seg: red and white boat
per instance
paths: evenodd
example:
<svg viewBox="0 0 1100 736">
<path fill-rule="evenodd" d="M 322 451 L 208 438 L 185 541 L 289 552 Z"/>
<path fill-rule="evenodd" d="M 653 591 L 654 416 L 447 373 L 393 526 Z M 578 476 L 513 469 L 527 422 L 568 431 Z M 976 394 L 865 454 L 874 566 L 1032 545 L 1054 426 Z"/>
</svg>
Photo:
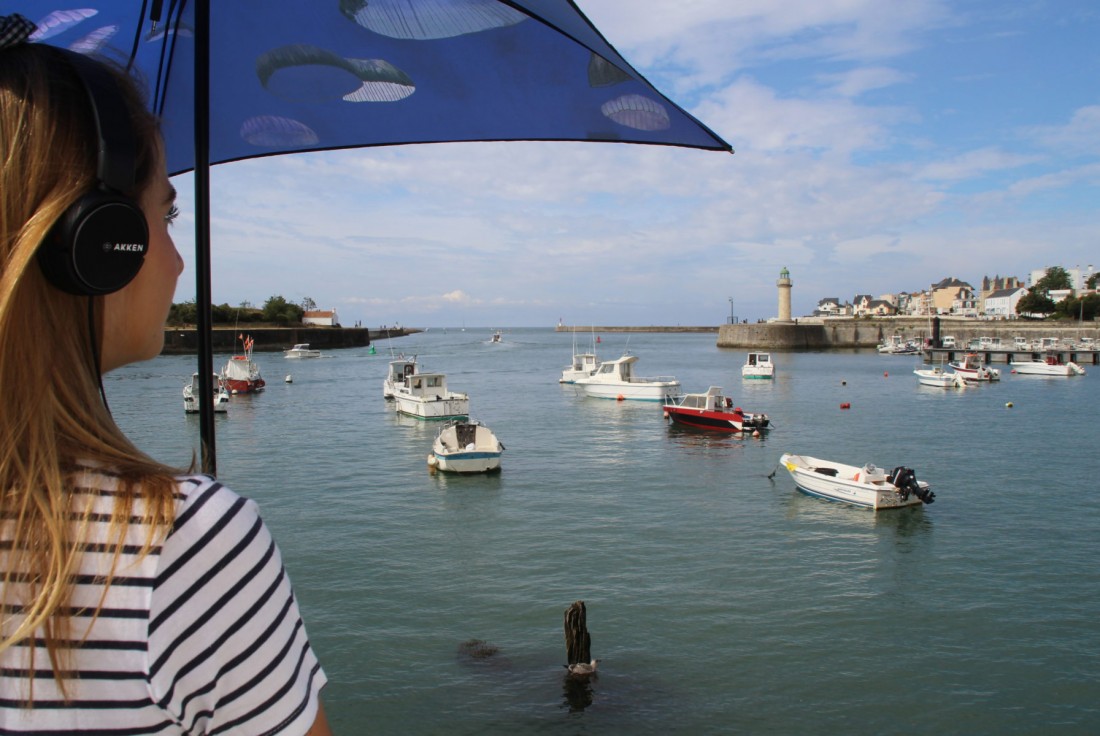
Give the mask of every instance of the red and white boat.
<svg viewBox="0 0 1100 736">
<path fill-rule="evenodd" d="M 663 405 L 664 415 L 675 424 L 701 429 L 734 433 L 770 430 L 770 421 L 765 413 L 746 413 L 739 407 L 734 407 L 732 399 L 723 396 L 720 387 L 711 386 L 706 393 L 686 394 L 678 401 Z"/>
<path fill-rule="evenodd" d="M 263 390 L 266 384 L 261 375 L 258 365 L 253 361 L 252 357 L 254 342 L 253 338 L 241 336 L 245 354 L 232 356 L 222 370 L 220 376 L 222 383 L 231 394 L 241 394 L 258 392 Z"/>
<path fill-rule="evenodd" d="M 966 381 L 995 381 L 1000 380 L 1000 373 L 998 369 L 987 367 L 980 356 L 975 353 L 967 353 L 960 360 L 948 363 L 956 373 L 961 374 Z"/>
</svg>

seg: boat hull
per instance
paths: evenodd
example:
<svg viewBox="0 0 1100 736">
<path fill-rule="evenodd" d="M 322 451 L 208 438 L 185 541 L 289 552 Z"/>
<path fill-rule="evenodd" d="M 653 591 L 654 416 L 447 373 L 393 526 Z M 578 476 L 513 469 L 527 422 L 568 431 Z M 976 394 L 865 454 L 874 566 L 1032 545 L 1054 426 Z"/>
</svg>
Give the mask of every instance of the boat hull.
<svg viewBox="0 0 1100 736">
<path fill-rule="evenodd" d="M 433 398 L 409 397 L 398 394 L 393 397 L 396 405 L 397 412 L 403 415 L 412 417 L 419 420 L 437 421 L 469 418 L 469 399 L 463 395 L 454 395 L 437 399 Z"/>
<path fill-rule="evenodd" d="M 223 382 L 227 390 L 232 394 L 240 394 L 255 393 L 261 391 L 265 388 L 266 383 L 262 378 L 253 380 L 239 379 L 231 379 L 225 378 Z"/>
<path fill-rule="evenodd" d="M 588 397 L 618 400 L 649 401 L 667 401 L 681 395 L 681 386 L 679 382 L 643 382 L 587 383 L 586 379 L 576 381 L 574 385 L 580 387 Z"/>
<path fill-rule="evenodd" d="M 731 433 L 750 432 L 770 429 L 770 422 L 765 415 L 748 415 L 725 411 L 710 411 L 674 406 L 665 406 L 664 410 L 671 422 L 677 425 L 697 429 Z"/>
<path fill-rule="evenodd" d="M 1011 367 L 1017 374 L 1065 377 L 1084 374 L 1084 370 L 1074 363 L 1060 364 L 1051 364 L 1038 361 L 1024 361 L 1022 362 L 1012 362 Z"/>
<path fill-rule="evenodd" d="M 913 371 L 921 385 L 939 388 L 965 388 L 965 379 L 961 374 L 951 373 L 944 373 L 938 370 L 915 370 Z"/>
<path fill-rule="evenodd" d="M 501 469 L 502 452 L 461 452 L 448 454 L 433 453 L 429 461 L 429 465 L 433 465 L 436 469 L 445 472 L 472 474 L 496 472 Z"/>
<path fill-rule="evenodd" d="M 875 510 L 919 506 L 925 502 L 913 494 L 904 499 L 895 486 L 884 480 L 876 483 L 859 480 L 864 477 L 863 469 L 808 457 L 784 454 L 780 460 L 791 476 L 800 492 L 812 496 Z M 921 484 L 927 489 L 927 484 Z"/>
</svg>

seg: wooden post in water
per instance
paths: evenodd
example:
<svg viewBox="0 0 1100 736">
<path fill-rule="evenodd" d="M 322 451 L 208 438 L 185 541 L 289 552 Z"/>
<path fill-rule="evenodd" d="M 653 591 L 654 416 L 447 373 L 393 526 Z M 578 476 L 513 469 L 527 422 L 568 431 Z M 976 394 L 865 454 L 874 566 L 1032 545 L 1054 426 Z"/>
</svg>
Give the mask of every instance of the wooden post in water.
<svg viewBox="0 0 1100 736">
<path fill-rule="evenodd" d="M 590 635 L 586 627 L 586 610 L 584 601 L 575 601 L 564 613 L 564 632 L 567 651 L 568 664 L 587 663 L 591 661 L 590 647 L 591 643 Z"/>
</svg>

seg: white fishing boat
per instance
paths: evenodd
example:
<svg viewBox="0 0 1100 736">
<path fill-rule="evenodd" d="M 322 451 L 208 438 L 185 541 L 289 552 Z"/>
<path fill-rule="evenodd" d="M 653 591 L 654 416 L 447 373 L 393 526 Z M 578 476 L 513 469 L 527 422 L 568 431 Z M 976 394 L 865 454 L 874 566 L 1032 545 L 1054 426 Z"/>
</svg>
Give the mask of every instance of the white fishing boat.
<svg viewBox="0 0 1100 736">
<path fill-rule="evenodd" d="M 858 467 L 807 456 L 787 453 L 780 457 L 780 462 L 788 471 L 799 490 L 809 495 L 843 502 L 875 510 L 929 504 L 934 501 L 935 495 L 926 482 L 917 480 L 913 471 L 905 467 L 898 467 L 888 472 L 871 464 Z"/>
<path fill-rule="evenodd" d="M 881 354 L 904 355 L 914 354 L 920 352 L 920 346 L 912 340 L 904 341 L 901 335 L 893 335 L 882 343 L 877 346 L 877 351 Z"/>
<path fill-rule="evenodd" d="M 200 394 L 199 373 L 193 373 L 191 382 L 183 386 L 182 393 L 185 413 L 200 413 L 199 398 Z M 229 404 L 229 393 L 218 376 L 213 374 L 213 405 L 215 413 L 227 413 Z"/>
<path fill-rule="evenodd" d="M 589 377 L 597 370 L 599 363 L 596 353 L 574 353 L 572 363 L 564 368 L 559 383 L 573 384 L 580 379 Z"/>
<path fill-rule="evenodd" d="M 633 371 L 633 364 L 639 359 L 635 356 L 627 354 L 615 360 L 602 362 L 593 375 L 575 380 L 575 385 L 584 391 L 585 395 L 598 398 L 621 400 L 660 401 L 671 403 L 682 394 L 680 382 L 671 376 L 647 377 L 636 376 Z"/>
<path fill-rule="evenodd" d="M 1028 359 L 1014 360 L 1010 363 L 1014 373 L 1026 375 L 1057 376 L 1065 377 L 1085 374 L 1085 369 L 1073 361 L 1063 362 L 1060 355 L 1056 353 L 1048 353 L 1044 360 Z"/>
<path fill-rule="evenodd" d="M 321 358 L 321 351 L 310 348 L 308 343 L 303 344 L 296 344 L 291 348 L 284 351 L 284 357 L 290 359 L 317 358 Z"/>
<path fill-rule="evenodd" d="M 393 399 L 397 386 L 404 383 L 408 377 L 415 375 L 418 371 L 418 365 L 415 355 L 410 360 L 401 356 L 389 362 L 388 372 L 383 383 L 383 394 L 385 399 Z"/>
<path fill-rule="evenodd" d="M 955 372 L 963 376 L 966 381 L 1000 381 L 1000 370 L 985 365 L 981 357 L 975 353 L 967 353 L 961 359 L 948 364 Z"/>
<path fill-rule="evenodd" d="M 747 354 L 746 362 L 742 368 L 742 377 L 746 379 L 770 379 L 774 378 L 775 370 L 775 366 L 770 357 L 770 353 L 763 353 L 751 352 Z"/>
<path fill-rule="evenodd" d="M 445 373 L 415 373 L 407 378 L 404 382 L 395 386 L 394 399 L 399 413 L 422 420 L 466 419 L 469 414 L 469 399 L 467 394 L 448 391 Z"/>
<path fill-rule="evenodd" d="M 429 468 L 446 472 L 463 473 L 486 473 L 500 470 L 502 454 L 505 448 L 492 431 L 486 426 L 477 421 L 449 421 L 442 427 L 433 443 L 432 451 L 427 460 Z"/>
<path fill-rule="evenodd" d="M 964 378 L 961 374 L 953 372 L 945 372 L 941 367 L 935 367 L 928 369 L 917 369 L 912 372 L 917 376 L 919 384 L 929 386 L 943 388 L 966 388 L 966 383 Z"/>
</svg>

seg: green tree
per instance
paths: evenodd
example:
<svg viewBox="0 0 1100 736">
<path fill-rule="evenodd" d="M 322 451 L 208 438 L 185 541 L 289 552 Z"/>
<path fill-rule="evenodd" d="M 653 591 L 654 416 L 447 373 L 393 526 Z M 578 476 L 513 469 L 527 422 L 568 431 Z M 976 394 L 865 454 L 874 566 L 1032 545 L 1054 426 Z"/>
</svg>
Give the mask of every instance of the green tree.
<svg viewBox="0 0 1100 736">
<path fill-rule="evenodd" d="M 1100 274 L 1095 273 L 1086 280 L 1086 288 L 1094 290 L 1097 288 L 1097 280 Z"/>
<path fill-rule="evenodd" d="M 271 322 L 282 325 L 301 322 L 303 311 L 301 307 L 288 301 L 280 295 L 274 295 L 265 302 L 262 311 L 264 321 Z"/>
<path fill-rule="evenodd" d="M 301 308 L 305 311 L 312 311 L 317 309 L 317 304 L 311 297 L 305 296 L 301 303 Z"/>
<path fill-rule="evenodd" d="M 1017 303 L 1016 311 L 1020 316 L 1029 315 L 1049 315 L 1055 311 L 1055 303 L 1036 285 L 1029 290 Z"/>
<path fill-rule="evenodd" d="M 1092 294 L 1079 298 L 1068 298 L 1055 305 L 1054 317 L 1058 319 L 1092 321 L 1100 311 L 1100 295 Z"/>
<path fill-rule="evenodd" d="M 193 298 L 192 300 L 177 304 L 175 302 L 171 305 L 167 319 L 167 324 L 174 326 L 179 326 L 193 324 L 197 323 L 197 303 Z"/>
<path fill-rule="evenodd" d="M 1071 280 L 1067 271 L 1063 268 L 1059 266 L 1052 266 L 1047 269 L 1045 275 L 1033 285 L 1032 290 L 1039 290 L 1045 293 L 1052 290 L 1067 289 L 1072 288 Z"/>
</svg>

